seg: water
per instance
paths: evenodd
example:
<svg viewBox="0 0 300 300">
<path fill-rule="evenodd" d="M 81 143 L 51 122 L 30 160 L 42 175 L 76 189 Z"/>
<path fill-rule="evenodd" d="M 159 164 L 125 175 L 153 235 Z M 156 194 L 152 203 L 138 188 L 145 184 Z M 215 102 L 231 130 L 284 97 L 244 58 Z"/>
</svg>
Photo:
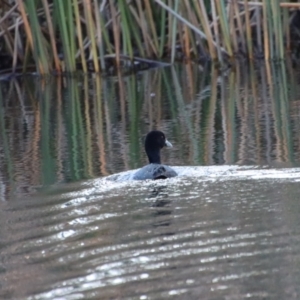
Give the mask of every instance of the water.
<svg viewBox="0 0 300 300">
<path fill-rule="evenodd" d="M 254 179 L 260 172 L 256 169 L 233 169 L 225 167 L 212 172 L 218 174 L 200 178 L 186 177 L 154 182 L 116 183 L 105 183 L 100 179 L 85 181 L 75 185 L 67 185 L 23 201 L 9 201 L 1 204 L 2 249 L 1 254 L 2 268 L 1 281 L 6 283 L 2 287 L 2 297 L 15 298 L 32 295 L 29 299 L 163 299 L 167 298 L 196 299 L 201 295 L 201 299 L 299 299 L 299 272 L 300 222 L 299 185 L 300 171 L 286 179 L 288 170 L 277 171 L 275 176 L 270 170 L 263 170 L 261 179 Z"/>
<path fill-rule="evenodd" d="M 2 83 L 0 138 L 0 229 L 0 299 L 294 299 L 300 299 L 300 217 L 299 194 L 300 190 L 299 87 L 293 80 L 293 70 L 273 67 L 271 75 L 264 69 L 216 76 L 210 71 L 206 77 L 194 66 L 190 68 L 156 70 L 121 79 L 74 78 L 62 81 L 58 78 L 39 82 L 29 79 L 18 82 Z M 147 162 L 142 147 L 141 136 L 154 127 L 162 129 L 175 147 L 171 150 L 163 150 L 163 161 L 175 167 L 180 176 L 166 180 L 139 182 L 117 180 Z"/>
</svg>

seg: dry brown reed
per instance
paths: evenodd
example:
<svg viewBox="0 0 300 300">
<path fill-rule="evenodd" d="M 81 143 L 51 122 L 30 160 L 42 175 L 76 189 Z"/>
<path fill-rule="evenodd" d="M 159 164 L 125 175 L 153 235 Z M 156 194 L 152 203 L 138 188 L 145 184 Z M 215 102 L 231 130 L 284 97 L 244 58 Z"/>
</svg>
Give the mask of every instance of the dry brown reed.
<svg viewBox="0 0 300 300">
<path fill-rule="evenodd" d="M 289 2 L 278 0 L 205 0 L 145 0 L 118 1 L 80 0 L 40 0 L 34 1 L 6 0 L 0 8 L 0 38 L 2 37 L 1 56 L 7 58 L 1 67 L 3 72 L 36 69 L 41 75 L 54 71 L 59 72 L 73 72 L 78 69 L 87 72 L 109 72 L 118 68 L 134 67 L 136 59 L 149 59 L 144 63 L 148 66 L 159 65 L 160 59 L 172 63 L 176 60 L 207 60 L 227 62 L 238 57 L 245 57 L 251 60 L 264 57 L 265 60 L 274 59 L 284 59 L 286 54 L 291 50 L 291 20 L 297 17 L 294 11 L 300 8 L 300 3 Z"/>
</svg>

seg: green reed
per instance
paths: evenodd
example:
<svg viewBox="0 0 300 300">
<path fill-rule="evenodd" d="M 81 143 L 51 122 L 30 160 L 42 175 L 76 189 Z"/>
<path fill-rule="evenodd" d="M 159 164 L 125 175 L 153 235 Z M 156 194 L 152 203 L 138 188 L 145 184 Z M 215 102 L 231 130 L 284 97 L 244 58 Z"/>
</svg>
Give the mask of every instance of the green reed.
<svg viewBox="0 0 300 300">
<path fill-rule="evenodd" d="M 210 58 L 214 61 L 225 62 L 232 61 L 237 55 L 255 59 L 263 55 L 265 59 L 283 59 L 287 51 L 291 50 L 291 34 L 289 18 L 295 9 L 299 8 L 300 4 L 281 0 L 258 0 L 254 1 L 222 0 L 186 0 L 182 1 L 160 0 L 105 1 L 93 0 L 48 0 L 18 1 L 3 5 L 0 21 L 0 36 L 4 37 L 3 54 L 11 56 L 13 71 L 20 65 L 25 70 L 34 65 L 39 73 L 46 74 L 54 70 L 58 72 L 72 72 L 76 70 L 104 72 L 127 65 L 132 65 L 137 58 L 151 58 L 155 64 L 160 59 L 169 60 L 172 64 L 176 60 L 196 60 L 200 57 Z"/>
</svg>

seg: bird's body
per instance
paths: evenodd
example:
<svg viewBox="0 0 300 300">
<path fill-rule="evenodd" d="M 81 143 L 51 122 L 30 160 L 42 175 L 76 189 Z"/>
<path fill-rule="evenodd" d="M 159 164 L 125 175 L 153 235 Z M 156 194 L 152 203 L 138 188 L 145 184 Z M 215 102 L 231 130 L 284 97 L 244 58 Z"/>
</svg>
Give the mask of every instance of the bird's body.
<svg viewBox="0 0 300 300">
<path fill-rule="evenodd" d="M 133 179 L 136 180 L 156 179 L 164 179 L 173 177 L 177 176 L 177 173 L 170 167 L 165 165 L 152 163 L 145 166 L 140 169 L 134 174 Z"/>
</svg>

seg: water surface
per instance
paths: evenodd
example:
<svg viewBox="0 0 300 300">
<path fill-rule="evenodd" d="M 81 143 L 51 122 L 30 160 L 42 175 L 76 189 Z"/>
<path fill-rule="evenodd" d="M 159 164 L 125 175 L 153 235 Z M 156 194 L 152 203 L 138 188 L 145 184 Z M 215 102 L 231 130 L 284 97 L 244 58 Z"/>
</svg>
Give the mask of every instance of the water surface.
<svg viewBox="0 0 300 300">
<path fill-rule="evenodd" d="M 300 299 L 299 253 L 300 247 L 300 189 L 299 86 L 296 80 L 297 72 L 285 65 L 238 68 L 222 73 L 213 69 L 200 70 L 198 66 L 188 65 L 154 70 L 126 77 L 109 78 L 77 76 L 70 78 L 22 78 L 18 81 L 2 82 L 0 97 L 0 299 L 276 299 Z M 162 157 L 164 163 L 174 166 L 180 177 L 165 180 L 138 182 L 115 179 L 147 163 L 142 144 L 142 136 L 154 128 L 163 130 L 174 146 L 172 150 L 163 150 Z"/>
</svg>

